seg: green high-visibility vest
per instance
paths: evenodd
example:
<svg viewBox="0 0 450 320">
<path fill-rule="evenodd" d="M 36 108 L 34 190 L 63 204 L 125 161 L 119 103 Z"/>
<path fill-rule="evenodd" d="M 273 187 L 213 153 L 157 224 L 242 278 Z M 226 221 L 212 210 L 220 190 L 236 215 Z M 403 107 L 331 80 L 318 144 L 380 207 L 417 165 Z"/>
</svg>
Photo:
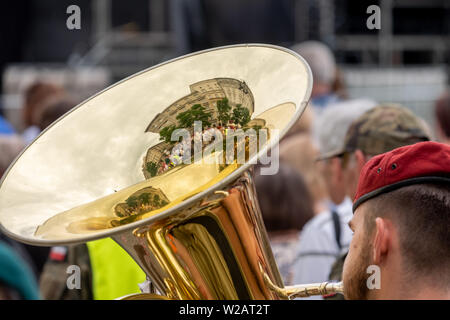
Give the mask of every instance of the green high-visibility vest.
<svg viewBox="0 0 450 320">
<path fill-rule="evenodd" d="M 137 284 L 146 281 L 145 273 L 142 270 L 126 251 L 110 238 L 106 238 L 87 243 L 92 273 L 92 282 L 94 299 L 99 300 L 112 300 L 129 294 L 141 292 Z"/>
</svg>

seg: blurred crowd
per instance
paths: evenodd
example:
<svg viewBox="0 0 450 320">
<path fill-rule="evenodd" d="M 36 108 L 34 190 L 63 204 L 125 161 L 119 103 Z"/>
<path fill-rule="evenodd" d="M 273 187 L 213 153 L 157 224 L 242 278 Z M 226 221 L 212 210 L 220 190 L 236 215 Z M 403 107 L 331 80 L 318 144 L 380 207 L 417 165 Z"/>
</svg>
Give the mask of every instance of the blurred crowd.
<svg viewBox="0 0 450 320">
<path fill-rule="evenodd" d="M 432 128 L 422 119 L 410 111 L 407 106 L 375 101 L 362 97 L 355 99 L 346 99 L 345 86 L 341 78 L 332 53 L 326 45 L 313 41 L 307 41 L 291 48 L 305 58 L 312 70 L 314 81 L 310 103 L 305 113 L 284 139 L 280 143 L 280 172 L 275 176 L 256 176 L 256 184 L 262 212 L 273 248 L 274 254 L 286 285 L 315 283 L 333 280 L 342 280 L 342 270 L 353 234 L 348 224 L 353 215 L 352 204 L 354 199 L 360 173 L 365 163 L 375 156 L 403 146 L 411 145 L 420 142 L 432 140 L 449 143 L 449 118 L 450 102 L 448 89 L 435 103 L 435 113 L 436 127 Z M 341 294 L 324 297 L 317 296 L 310 299 L 344 299 Z M 296 191 L 291 190 L 295 185 Z"/>
<path fill-rule="evenodd" d="M 280 142 L 280 169 L 276 175 L 259 175 L 256 169 L 255 180 L 261 209 L 275 257 L 285 284 L 310 283 L 341 279 L 343 264 L 353 235 L 348 225 L 352 215 L 352 205 L 360 171 L 366 162 L 373 157 L 401 146 L 423 141 L 433 140 L 450 144 L 450 94 L 448 90 L 435 102 L 435 113 L 436 126 L 432 127 L 411 112 L 407 107 L 376 101 L 363 97 L 351 100 L 347 98 L 345 84 L 341 77 L 332 52 L 327 46 L 319 42 L 309 41 L 295 45 L 292 49 L 305 58 L 312 70 L 314 81 L 310 103 L 299 120 Z M 0 238 L 0 299 L 77 299 L 110 298 L 105 292 L 118 296 L 137 291 L 136 282 L 145 280 L 144 275 L 125 258 L 118 258 L 117 249 L 105 242 L 93 246 L 79 245 L 73 248 L 59 247 L 53 248 L 35 247 L 17 242 L 1 233 Z M 79 99 L 68 94 L 64 88 L 54 83 L 36 82 L 26 90 L 22 112 L 22 121 L 26 129 L 20 132 L 0 116 L 0 177 L 21 151 L 58 118 L 73 108 Z M 93 282 L 93 274 L 106 266 L 92 265 L 98 252 L 112 259 L 121 260 L 121 280 L 106 285 L 107 280 L 98 278 Z M 81 265 L 87 282 L 80 293 L 67 292 L 65 267 L 71 264 Z M 333 296 L 324 298 L 337 299 L 343 297 Z M 119 290 L 110 286 L 122 286 Z"/>
</svg>

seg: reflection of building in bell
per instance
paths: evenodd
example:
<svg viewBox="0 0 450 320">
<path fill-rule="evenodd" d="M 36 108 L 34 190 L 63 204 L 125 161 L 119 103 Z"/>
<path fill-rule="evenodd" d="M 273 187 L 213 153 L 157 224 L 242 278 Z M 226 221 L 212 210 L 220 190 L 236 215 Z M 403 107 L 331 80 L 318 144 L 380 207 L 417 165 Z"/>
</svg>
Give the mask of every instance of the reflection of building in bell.
<svg viewBox="0 0 450 320">
<path fill-rule="evenodd" d="M 166 205 L 170 202 L 161 189 L 152 187 L 146 187 L 134 193 L 125 200 L 125 202 L 117 204 L 114 208 L 115 214 L 119 217 L 125 217 L 133 215 L 146 213 L 160 208 Z"/>
<path fill-rule="evenodd" d="M 212 114 L 213 122 L 217 119 L 218 114 L 216 109 L 217 101 L 227 98 L 231 107 L 234 107 L 239 104 L 248 109 L 251 116 L 254 111 L 254 97 L 249 88 L 245 82 L 230 78 L 216 78 L 214 79 L 204 80 L 190 85 L 191 94 L 188 95 L 178 100 L 165 109 L 162 113 L 158 114 L 148 126 L 145 132 L 153 132 L 158 133 L 163 128 L 172 125 L 177 125 L 177 121 L 176 116 L 180 113 L 189 110 L 193 105 L 198 104 L 202 105 L 206 110 Z"/>
<path fill-rule="evenodd" d="M 145 157 L 145 163 L 151 162 L 158 163 L 161 159 L 163 155 L 165 150 L 170 150 L 171 146 L 168 142 L 162 142 L 158 144 L 149 149 Z"/>
</svg>

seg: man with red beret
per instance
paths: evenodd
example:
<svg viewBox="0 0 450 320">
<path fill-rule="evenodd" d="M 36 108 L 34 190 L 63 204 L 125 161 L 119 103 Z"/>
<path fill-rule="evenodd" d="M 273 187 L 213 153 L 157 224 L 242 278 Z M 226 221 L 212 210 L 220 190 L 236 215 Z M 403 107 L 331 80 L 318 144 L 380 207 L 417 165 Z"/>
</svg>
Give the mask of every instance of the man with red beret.
<svg viewBox="0 0 450 320">
<path fill-rule="evenodd" d="M 354 215 L 349 224 L 354 233 L 343 269 L 344 294 L 347 299 L 450 299 L 450 146 L 434 142 L 421 142 L 394 150 L 374 157 L 365 164 L 361 172 L 353 204 Z"/>
<path fill-rule="evenodd" d="M 294 272 L 294 283 L 307 283 L 327 281 L 329 279 L 340 281 L 342 277 L 343 264 L 352 236 L 351 232 L 347 225 L 352 217 L 352 201 L 355 195 L 360 172 L 365 163 L 374 156 L 384 153 L 403 146 L 430 140 L 427 128 L 417 116 L 403 106 L 390 104 L 382 104 L 368 110 L 353 121 L 347 130 L 342 145 L 338 148 L 321 155 L 320 160 L 333 162 L 330 180 L 337 181 L 336 185 L 341 186 L 344 195 L 349 196 L 335 210 L 327 211 L 319 214 L 308 222 L 302 230 L 299 241 L 296 261 L 293 268 Z M 341 299 L 343 295 L 326 296 L 331 299 Z"/>
</svg>

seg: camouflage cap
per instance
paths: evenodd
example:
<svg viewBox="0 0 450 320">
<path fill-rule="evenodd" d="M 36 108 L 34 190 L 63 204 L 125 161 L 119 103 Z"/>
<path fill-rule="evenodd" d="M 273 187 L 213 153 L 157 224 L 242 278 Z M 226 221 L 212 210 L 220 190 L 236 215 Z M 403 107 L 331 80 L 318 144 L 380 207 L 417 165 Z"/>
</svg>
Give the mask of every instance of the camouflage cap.
<svg viewBox="0 0 450 320">
<path fill-rule="evenodd" d="M 339 156 L 347 152 L 353 152 L 358 149 L 367 155 L 376 155 L 387 152 L 399 147 L 425 141 L 429 141 L 430 137 L 427 129 L 423 121 L 406 108 L 399 105 L 391 104 L 384 104 L 375 107 L 367 111 L 352 123 L 347 131 L 342 149 L 336 152 L 331 156 Z"/>
<path fill-rule="evenodd" d="M 312 128 L 313 138 L 319 149 L 320 153 L 316 160 L 321 160 L 328 159 L 332 155 L 341 150 L 346 133 L 351 124 L 365 112 L 377 105 L 377 102 L 367 99 L 352 99 L 339 102 L 329 106 L 316 119 Z"/>
</svg>

